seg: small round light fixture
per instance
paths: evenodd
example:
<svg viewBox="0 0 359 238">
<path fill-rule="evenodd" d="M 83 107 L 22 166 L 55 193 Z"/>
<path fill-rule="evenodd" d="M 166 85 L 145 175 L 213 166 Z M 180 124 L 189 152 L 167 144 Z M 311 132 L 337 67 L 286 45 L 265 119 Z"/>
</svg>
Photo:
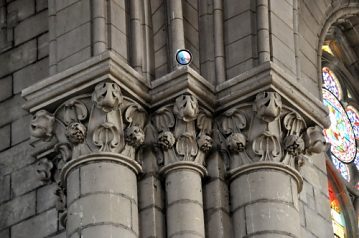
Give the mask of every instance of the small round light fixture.
<svg viewBox="0 0 359 238">
<path fill-rule="evenodd" d="M 181 65 L 187 65 L 191 63 L 192 59 L 192 55 L 190 51 L 185 49 L 181 49 L 177 51 L 176 56 L 176 61 Z"/>
</svg>

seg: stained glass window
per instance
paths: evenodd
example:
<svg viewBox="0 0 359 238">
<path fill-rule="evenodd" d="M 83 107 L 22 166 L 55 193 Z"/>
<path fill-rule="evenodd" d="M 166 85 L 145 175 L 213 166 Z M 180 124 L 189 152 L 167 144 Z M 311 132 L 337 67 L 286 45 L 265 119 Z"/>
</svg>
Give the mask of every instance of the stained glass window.
<svg viewBox="0 0 359 238">
<path fill-rule="evenodd" d="M 333 72 L 327 67 L 323 67 L 322 71 L 323 79 L 323 87 L 327 89 L 331 92 L 340 100 L 342 97 L 342 90 L 338 80 L 337 79 Z"/>
<path fill-rule="evenodd" d="M 350 178 L 350 173 L 348 165 L 347 165 L 343 163 L 339 160 L 334 157 L 332 157 L 332 161 L 337 170 L 339 170 L 339 171 L 343 177 L 346 181 L 350 182 L 351 176 Z"/>
<path fill-rule="evenodd" d="M 331 143 L 331 152 L 335 157 L 343 162 L 348 163 L 354 160 L 356 153 L 356 145 L 354 133 L 353 129 L 351 125 L 348 117 L 344 109 L 338 99 L 332 93 L 325 89 L 323 89 L 323 99 L 324 105 L 328 106 L 331 124 L 330 128 L 324 130 L 324 134 L 328 142 Z"/>
<path fill-rule="evenodd" d="M 334 230 L 335 237 L 342 238 L 347 238 L 346 224 L 345 221 L 341 204 L 331 182 L 328 183 L 329 190 L 329 194 L 331 210 L 331 215 L 333 227 L 333 232 Z"/>
<path fill-rule="evenodd" d="M 348 106 L 346 110 L 348 116 L 353 128 L 355 136 L 355 138 L 359 140 L 359 114 L 357 110 L 353 107 L 352 106 Z"/>
</svg>

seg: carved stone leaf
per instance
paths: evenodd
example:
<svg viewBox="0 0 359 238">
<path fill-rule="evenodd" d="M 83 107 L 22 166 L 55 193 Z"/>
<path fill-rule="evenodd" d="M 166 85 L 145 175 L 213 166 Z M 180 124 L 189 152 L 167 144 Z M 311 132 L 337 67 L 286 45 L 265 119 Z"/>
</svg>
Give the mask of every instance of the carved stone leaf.
<svg viewBox="0 0 359 238">
<path fill-rule="evenodd" d="M 145 110 L 141 107 L 139 105 L 133 104 L 128 107 L 125 112 L 125 120 L 132 126 L 136 126 L 141 128 L 145 128 L 144 127 L 146 120 L 147 114 Z"/>
<path fill-rule="evenodd" d="M 283 122 L 284 127 L 287 129 L 288 133 L 288 135 L 300 135 L 303 129 L 306 128 L 306 124 L 304 120 L 299 114 L 295 112 L 290 112 L 292 113 L 289 113 L 284 117 Z"/>
<path fill-rule="evenodd" d="M 198 116 L 197 119 L 197 126 L 200 130 L 201 131 L 200 134 L 204 133 L 205 134 L 211 134 L 213 125 L 213 122 L 211 116 L 208 112 L 201 111 Z"/>
<path fill-rule="evenodd" d="M 70 159 L 71 161 L 72 150 L 70 144 L 66 143 L 58 143 L 60 144 L 56 144 L 54 150 L 55 148 L 55 151 L 59 152 L 61 156 L 61 159 L 65 162 L 69 161 Z"/>
<path fill-rule="evenodd" d="M 246 119 L 242 112 L 240 110 L 236 109 L 233 109 L 226 111 L 222 117 L 220 119 L 220 126 L 223 133 L 223 134 L 227 135 L 233 133 L 239 133 L 242 129 L 246 127 Z"/>
<path fill-rule="evenodd" d="M 268 130 L 254 140 L 253 143 L 253 149 L 254 153 L 260 156 L 261 156 L 260 161 L 275 161 L 279 162 L 278 158 L 277 158 L 280 154 L 281 150 L 280 145 L 280 143 L 277 137 L 269 132 Z"/>
<path fill-rule="evenodd" d="M 64 123 L 67 125 L 72 124 L 70 123 L 82 121 L 86 119 L 88 115 L 88 112 L 86 106 L 81 102 L 75 99 L 71 99 L 64 104 L 64 114 L 63 119 L 64 117 Z"/>
<path fill-rule="evenodd" d="M 153 123 L 159 132 L 165 131 L 169 131 L 169 128 L 172 128 L 175 124 L 175 119 L 173 114 L 169 109 L 165 108 L 160 108 L 160 109 L 156 111 L 154 116 L 153 117 Z"/>
<path fill-rule="evenodd" d="M 193 161 L 192 156 L 196 156 L 198 151 L 198 147 L 195 138 L 189 133 L 185 133 L 179 137 L 176 144 L 176 150 L 178 154 L 184 156 L 183 160 L 189 161 Z"/>
<path fill-rule="evenodd" d="M 107 122 L 106 122 L 97 127 L 94 132 L 93 137 L 94 144 L 99 147 L 99 151 L 106 152 L 114 152 L 115 150 L 119 145 L 118 130 L 114 124 Z"/>
<path fill-rule="evenodd" d="M 197 99 L 194 96 L 190 95 L 184 95 L 177 97 L 173 108 L 173 111 L 177 118 L 186 122 L 190 122 L 195 120 L 197 118 L 199 111 L 199 107 Z"/>
</svg>

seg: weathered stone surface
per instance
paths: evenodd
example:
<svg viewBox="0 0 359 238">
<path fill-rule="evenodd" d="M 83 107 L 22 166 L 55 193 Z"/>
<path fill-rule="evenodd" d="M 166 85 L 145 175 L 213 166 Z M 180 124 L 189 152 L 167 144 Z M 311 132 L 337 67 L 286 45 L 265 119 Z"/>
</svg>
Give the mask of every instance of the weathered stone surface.
<svg viewBox="0 0 359 238">
<path fill-rule="evenodd" d="M 5 175 L 10 173 L 29 164 L 33 163 L 35 159 L 31 156 L 31 148 L 28 141 L 26 141 L 13 147 L 7 150 L 0 153 L 0 173 L 1 175 Z"/>
<path fill-rule="evenodd" d="M 71 234 L 78 228 L 89 225 L 94 225 L 104 223 L 109 223 L 116 224 L 116 226 L 120 226 L 125 227 L 122 229 L 132 229 L 132 216 L 137 216 L 137 213 L 131 213 L 131 201 L 119 195 L 109 194 L 93 194 L 79 199 L 72 203 L 68 209 L 68 214 L 67 231 Z"/>
<path fill-rule="evenodd" d="M 15 45 L 18 45 L 28 40 L 33 38 L 38 35 L 48 31 L 48 21 L 47 19 L 48 15 L 47 11 L 44 11 L 19 23 L 15 28 Z M 37 27 L 32 27 L 35 26 Z"/>
<path fill-rule="evenodd" d="M 9 124 L 0 128 L 0 151 L 4 150 L 9 147 L 10 147 L 11 130 L 11 126 Z"/>
<path fill-rule="evenodd" d="M 12 237 L 15 238 L 21 238 L 25 237 L 32 238 L 45 237 L 51 234 L 56 232 L 57 228 L 57 213 L 56 209 L 52 209 L 41 214 L 33 217 L 12 227 L 11 229 Z"/>
<path fill-rule="evenodd" d="M 48 0 L 36 0 L 36 11 L 39 12 L 47 8 L 48 6 Z"/>
<path fill-rule="evenodd" d="M 41 59 L 49 55 L 49 34 L 47 33 L 42 35 L 37 38 L 38 50 L 38 59 Z"/>
<path fill-rule="evenodd" d="M 35 214 L 35 207 L 36 199 L 35 192 L 32 192 L 27 194 L 20 197 L 18 197 L 8 202 L 1 205 L 0 206 L 0 214 L 2 214 L 0 218 L 0 230 L 11 225 L 31 216 Z"/>
<path fill-rule="evenodd" d="M 0 55 L 0 77 L 1 77 L 23 67 L 36 61 L 36 53 L 37 51 L 36 40 L 32 40 L 28 42 L 27 42 Z"/>
<path fill-rule="evenodd" d="M 0 237 L 5 238 L 10 238 L 10 230 L 9 229 L 5 229 L 1 231 L 0 232 Z"/>
<path fill-rule="evenodd" d="M 88 238 L 108 237 L 117 238 L 124 238 L 122 237 L 130 238 L 134 238 L 138 237 L 135 233 L 129 230 L 123 229 L 123 228 L 110 225 L 101 225 L 99 226 L 93 227 L 89 227 L 83 230 L 82 232 L 82 236 Z"/>
<path fill-rule="evenodd" d="M 21 108 L 21 106 L 24 102 L 20 95 L 16 95 L 10 99 L 5 101 L 1 103 L 0 104 L 3 110 L 0 111 L 0 126 L 11 122 L 27 114 L 27 112 Z"/>
<path fill-rule="evenodd" d="M 7 7 L 7 12 L 9 13 L 16 12 L 17 20 L 20 21 L 21 21 L 34 14 L 35 12 L 35 1 L 33 0 L 18 0 L 10 2 Z"/>
<path fill-rule="evenodd" d="M 40 213 L 51 208 L 55 207 L 57 199 L 57 197 L 55 194 L 56 188 L 57 190 L 57 185 L 54 183 L 47 185 L 37 189 L 36 199 L 37 205 L 36 203 L 37 213 Z"/>
<path fill-rule="evenodd" d="M 30 138 L 30 127 L 31 115 L 27 115 L 29 116 L 25 116 L 11 123 L 11 145 L 15 145 Z"/>
<path fill-rule="evenodd" d="M 10 184 L 10 175 L 8 175 L 0 178 L 0 192 L 1 190 L 0 197 L 0 203 L 2 203 L 10 199 L 11 195 Z"/>
<path fill-rule="evenodd" d="M 45 58 L 41 60 L 22 69 L 18 71 L 13 74 L 14 90 L 15 94 L 19 93 L 23 89 L 43 79 L 49 75 L 48 69 L 49 65 L 49 58 Z"/>
<path fill-rule="evenodd" d="M 36 171 L 37 168 L 34 166 L 37 166 L 33 164 L 16 171 L 11 175 L 11 179 L 12 191 L 15 196 L 18 196 L 34 189 L 44 184 L 45 183 L 41 181 L 39 176 Z"/>
<path fill-rule="evenodd" d="M 6 99 L 7 99 L 12 96 L 12 86 L 13 88 L 12 76 L 8 76 L 1 79 L 0 80 L 0 102 Z"/>
</svg>

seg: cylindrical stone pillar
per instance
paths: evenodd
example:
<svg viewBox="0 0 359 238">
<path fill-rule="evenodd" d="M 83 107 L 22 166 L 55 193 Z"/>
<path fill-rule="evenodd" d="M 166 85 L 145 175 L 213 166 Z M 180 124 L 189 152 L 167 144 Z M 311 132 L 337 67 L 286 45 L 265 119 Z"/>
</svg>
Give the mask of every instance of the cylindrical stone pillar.
<svg viewBox="0 0 359 238">
<path fill-rule="evenodd" d="M 235 238 L 247 237 L 256 238 L 271 238 L 300 237 L 300 221 L 298 203 L 298 193 L 301 189 L 302 185 L 302 178 L 296 170 L 284 164 L 273 162 L 258 162 L 233 169 L 230 174 L 231 209 L 234 234 Z"/>
<path fill-rule="evenodd" d="M 166 166 L 160 171 L 165 177 L 166 199 L 167 217 L 166 215 L 167 223 L 167 238 L 204 238 L 205 236 L 202 187 L 202 178 L 206 172 L 205 168 L 201 165 L 190 162 L 181 161 Z"/>
<path fill-rule="evenodd" d="M 82 237 L 91 238 L 105 237 L 120 238 L 134 238 L 139 237 L 137 190 L 137 174 L 141 169 L 140 165 L 135 161 L 121 155 L 112 153 L 100 153 L 83 156 L 75 160 L 68 162 L 63 168 L 61 176 L 63 183 L 67 185 L 67 209 L 68 207 L 66 227 L 67 237 L 72 238 Z"/>
</svg>

